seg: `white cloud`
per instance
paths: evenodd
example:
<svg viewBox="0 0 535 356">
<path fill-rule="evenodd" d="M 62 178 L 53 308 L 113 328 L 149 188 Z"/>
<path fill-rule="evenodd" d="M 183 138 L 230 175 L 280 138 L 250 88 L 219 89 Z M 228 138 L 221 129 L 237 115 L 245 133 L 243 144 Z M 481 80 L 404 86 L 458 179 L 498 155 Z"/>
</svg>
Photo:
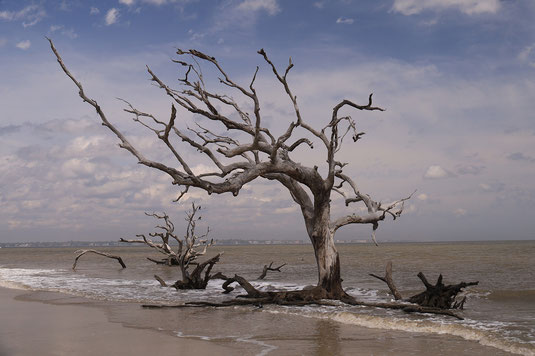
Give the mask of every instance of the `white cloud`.
<svg viewBox="0 0 535 356">
<path fill-rule="evenodd" d="M 276 0 L 245 0 L 237 6 L 238 10 L 246 11 L 255 12 L 262 10 L 267 11 L 270 15 L 274 15 L 280 12 L 280 8 Z"/>
<path fill-rule="evenodd" d="M 60 10 L 65 11 L 69 11 L 71 8 L 71 4 L 66 1 L 67 0 L 62 0 L 60 4 Z"/>
<path fill-rule="evenodd" d="M 91 7 L 90 10 L 90 15 L 96 15 L 100 13 L 100 10 L 99 9 L 95 7 Z"/>
<path fill-rule="evenodd" d="M 142 0 L 146 3 L 157 5 L 162 5 L 167 3 L 167 0 Z"/>
<path fill-rule="evenodd" d="M 190 40 L 195 41 L 200 40 L 205 37 L 205 35 L 204 33 L 200 33 L 193 31 L 195 30 L 190 29 L 189 31 L 188 29 L 188 35 L 190 36 Z M 219 41 L 218 42 L 219 44 Z"/>
<path fill-rule="evenodd" d="M 535 50 L 535 44 L 533 44 L 528 46 L 527 46 L 519 53 L 518 58 L 519 59 L 522 61 L 526 61 L 533 50 L 534 48 Z"/>
<path fill-rule="evenodd" d="M 8 21 L 20 20 L 24 21 L 22 23 L 23 27 L 30 27 L 36 24 L 43 19 L 46 15 L 46 13 L 42 6 L 33 4 L 25 7 L 18 11 L 0 11 L 0 19 Z"/>
<path fill-rule="evenodd" d="M 318 2 L 314 2 L 313 5 L 315 7 L 319 9 L 323 9 L 325 5 L 326 4 L 322 1 L 316 1 Z"/>
<path fill-rule="evenodd" d="M 72 39 L 74 39 L 78 37 L 78 34 L 72 28 L 70 29 L 64 29 L 66 28 L 62 25 L 51 25 L 49 29 L 49 33 L 54 33 L 61 30 L 61 34 Z"/>
<path fill-rule="evenodd" d="M 119 3 L 129 6 L 133 5 L 134 4 L 134 0 L 119 0 Z"/>
<path fill-rule="evenodd" d="M 16 44 L 16 47 L 22 50 L 26 50 L 30 48 L 31 44 L 30 40 L 25 40 Z"/>
<path fill-rule="evenodd" d="M 451 176 L 451 173 L 447 171 L 439 165 L 431 165 L 427 170 L 424 175 L 424 178 L 431 179 L 436 179 L 445 178 Z"/>
<path fill-rule="evenodd" d="M 395 0 L 392 9 L 393 11 L 401 13 L 405 15 L 411 15 L 418 14 L 426 10 L 430 11 L 439 12 L 448 9 L 456 9 L 467 15 L 476 15 L 486 13 L 495 14 L 500 8 L 500 4 L 499 0 Z"/>
<path fill-rule="evenodd" d="M 49 33 L 53 33 L 63 28 L 63 25 L 51 25 L 49 29 Z"/>
<path fill-rule="evenodd" d="M 424 201 L 428 199 L 428 195 L 424 193 L 422 193 L 418 195 L 417 198 L 418 199 L 422 201 Z"/>
<path fill-rule="evenodd" d="M 462 175 L 476 175 L 480 174 L 484 169 L 485 171 L 485 166 L 470 164 L 466 165 L 461 165 L 456 168 L 456 173 Z"/>
<path fill-rule="evenodd" d="M 458 208 L 453 211 L 453 213 L 458 217 L 465 216 L 467 214 L 467 210 L 462 208 Z"/>
<path fill-rule="evenodd" d="M 106 13 L 105 20 L 107 26 L 111 25 L 117 22 L 119 15 L 119 10 L 115 9 L 117 8 L 112 8 Z"/>
<path fill-rule="evenodd" d="M 517 58 L 522 62 L 528 63 L 530 66 L 535 67 L 535 58 L 534 54 L 535 44 L 530 44 L 532 45 L 527 46 L 519 53 Z"/>
<path fill-rule="evenodd" d="M 70 29 L 65 29 L 60 33 L 63 35 L 72 39 L 74 39 L 78 37 L 78 35 L 72 28 Z"/>
<path fill-rule="evenodd" d="M 350 18 L 339 17 L 336 21 L 337 24 L 352 24 L 354 23 L 354 19 Z"/>
<path fill-rule="evenodd" d="M 159 6 L 168 4 L 172 3 L 177 4 L 185 4 L 196 0 L 142 0 L 142 2 L 150 4 Z M 129 1 L 131 0 L 127 0 L 125 1 Z"/>
</svg>

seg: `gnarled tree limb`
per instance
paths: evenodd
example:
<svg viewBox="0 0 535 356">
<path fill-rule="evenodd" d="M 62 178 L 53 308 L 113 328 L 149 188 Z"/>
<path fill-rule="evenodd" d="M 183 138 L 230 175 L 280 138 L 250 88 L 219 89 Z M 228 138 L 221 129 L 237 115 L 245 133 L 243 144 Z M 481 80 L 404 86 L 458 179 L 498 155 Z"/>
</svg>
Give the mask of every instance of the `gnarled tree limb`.
<svg viewBox="0 0 535 356">
<path fill-rule="evenodd" d="M 93 253 L 102 256 L 117 260 L 123 268 L 127 268 L 125 264 L 120 256 L 113 255 L 103 252 L 95 250 L 89 249 L 91 250 L 78 250 L 74 253 L 78 254 L 75 259 L 72 267 L 73 271 L 76 268 L 79 258 L 87 253 Z"/>
<path fill-rule="evenodd" d="M 372 237 L 375 242 L 375 231 L 387 215 L 397 219 L 403 210 L 403 204 L 410 196 L 390 204 L 382 204 L 359 190 L 353 180 L 342 171 L 347 164 L 337 161 L 336 157 L 347 135 L 351 135 L 355 143 L 364 133 L 358 131 L 355 120 L 349 116 L 340 114 L 341 110 L 347 108 L 361 112 L 372 112 L 383 111 L 381 107 L 374 105 L 370 93 L 367 104 L 360 105 L 348 100 L 342 100 L 334 106 L 325 126 L 319 129 L 311 126 L 303 116 L 296 96 L 291 89 L 288 76 L 294 65 L 290 59 L 287 67 L 280 72 L 263 49 L 258 51 L 287 96 L 293 109 L 294 118 L 281 135 L 275 135 L 264 122 L 260 108 L 260 99 L 254 84 L 260 67 L 255 70 L 250 82 L 245 85 L 240 84 L 231 77 L 214 57 L 197 50 L 176 50 L 178 58 L 174 61 L 184 72 L 177 89 L 167 85 L 151 68 L 147 67 L 150 80 L 166 94 L 172 103 L 169 118 L 161 119 L 152 114 L 143 112 L 127 102 L 126 112 L 134 116 L 134 120 L 145 127 L 164 143 L 177 164 L 166 164 L 146 158 L 108 119 L 96 101 L 86 95 L 81 84 L 69 71 L 51 40 L 49 38 L 51 48 L 65 74 L 77 85 L 81 99 L 94 107 L 103 125 L 112 131 L 120 141 L 120 146 L 130 152 L 142 165 L 160 170 L 170 176 L 174 185 L 183 186 L 178 199 L 184 196 L 189 188 L 198 188 L 210 194 L 232 193 L 236 197 L 244 185 L 261 178 L 277 181 L 283 185 L 300 208 L 304 218 L 306 230 L 314 249 L 318 270 L 318 286 L 332 299 L 343 299 L 347 297 L 341 285 L 339 256 L 334 243 L 334 235 L 339 228 L 351 224 L 370 224 L 372 228 Z M 345 203 L 362 202 L 368 211 L 363 215 L 355 213 L 332 220 L 330 215 L 331 195 L 333 191 L 344 196 Z M 298 146 L 306 144 L 311 148 L 316 146 L 312 140 L 319 141 L 319 148 L 326 152 L 315 154 L 319 164 L 328 163 L 323 177 L 317 165 L 309 167 L 293 160 L 292 155 Z M 219 82 L 225 90 L 239 95 L 240 99 L 233 99 L 230 94 L 216 92 L 209 88 L 203 77 L 201 64 L 212 67 L 219 77 Z M 192 163 L 188 161 L 184 147 L 196 150 L 212 165 L 207 173 L 197 174 L 192 170 Z M 189 128 L 179 127 L 179 109 L 193 115 L 204 122 Z M 344 184 L 348 184 L 352 191 L 346 192 L 342 189 Z M 306 137 L 298 137 L 296 132 L 304 132 Z"/>
<path fill-rule="evenodd" d="M 272 271 L 281 272 L 280 268 L 281 268 L 287 264 L 285 263 L 277 267 L 272 267 L 274 262 L 273 261 L 268 265 L 264 265 L 263 270 L 261 274 L 257 279 L 261 280 L 265 278 L 267 274 L 268 271 Z"/>
</svg>

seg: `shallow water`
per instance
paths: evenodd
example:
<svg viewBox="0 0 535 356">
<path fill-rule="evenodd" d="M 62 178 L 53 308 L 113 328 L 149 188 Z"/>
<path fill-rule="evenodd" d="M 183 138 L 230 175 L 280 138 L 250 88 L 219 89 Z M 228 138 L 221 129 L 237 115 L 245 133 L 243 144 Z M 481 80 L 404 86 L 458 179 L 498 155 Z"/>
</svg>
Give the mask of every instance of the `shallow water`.
<svg viewBox="0 0 535 356">
<path fill-rule="evenodd" d="M 0 286 L 33 290 L 56 291 L 97 300 L 116 301 L 109 315 L 130 326 L 152 328 L 181 337 L 202 338 L 216 342 L 233 342 L 250 345 L 261 354 L 308 354 L 347 354 L 353 345 L 357 348 L 365 344 L 368 351 L 375 354 L 430 354 L 430 348 L 436 347 L 432 354 L 448 354 L 457 348 L 466 351 L 459 354 L 485 354 L 490 347 L 492 354 L 508 353 L 535 355 L 535 242 L 421 243 L 384 244 L 379 247 L 357 244 L 339 246 L 345 288 L 358 299 L 372 301 L 390 301 L 386 285 L 371 277 L 367 273 L 383 274 L 386 262 L 392 259 L 395 280 L 404 297 L 423 289 L 416 273 L 423 271 L 431 282 L 442 272 L 446 283 L 480 280 L 479 286 L 468 288 L 463 321 L 428 315 L 408 315 L 398 311 L 348 306 L 293 308 L 272 306 L 261 308 L 234 308 L 230 310 L 142 311 L 132 312 L 132 304 L 123 302 L 179 303 L 199 299 L 222 300 L 241 293 L 238 287 L 230 296 L 221 294 L 220 282 L 211 282 L 205 291 L 178 291 L 160 287 L 153 277 L 155 273 L 169 282 L 178 279 L 179 273 L 176 268 L 155 265 L 145 257 L 158 257 L 145 247 L 99 248 L 123 257 L 128 268 L 122 269 L 116 261 L 99 256 L 85 255 L 80 260 L 76 271 L 71 270 L 74 249 L 28 249 L 0 249 Z M 227 274 L 240 273 L 260 289 L 296 289 L 316 282 L 316 269 L 311 245 L 269 245 L 265 246 L 227 246 L 213 248 L 210 253 L 225 252 L 215 270 Z M 288 263 L 280 273 L 269 273 L 264 281 L 255 281 L 264 265 L 272 261 L 276 264 Z M 382 339 L 382 348 L 374 351 L 370 349 L 377 339 Z M 289 338 L 293 340 L 291 349 L 280 343 Z"/>
</svg>

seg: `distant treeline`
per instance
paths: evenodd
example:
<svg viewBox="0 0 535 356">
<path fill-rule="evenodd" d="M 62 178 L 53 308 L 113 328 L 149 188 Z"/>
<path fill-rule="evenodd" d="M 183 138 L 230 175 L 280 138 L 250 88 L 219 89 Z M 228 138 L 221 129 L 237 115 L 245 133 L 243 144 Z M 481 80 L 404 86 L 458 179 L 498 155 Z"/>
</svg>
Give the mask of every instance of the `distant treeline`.
<svg viewBox="0 0 535 356">
<path fill-rule="evenodd" d="M 63 242 L 20 242 L 0 243 L 0 248 L 50 248 L 73 247 L 130 247 L 135 246 L 115 241 L 65 241 Z M 282 244 L 286 245 L 301 244 L 306 243 L 301 240 L 252 240 L 230 239 L 216 239 L 216 245 L 261 245 Z"/>
</svg>

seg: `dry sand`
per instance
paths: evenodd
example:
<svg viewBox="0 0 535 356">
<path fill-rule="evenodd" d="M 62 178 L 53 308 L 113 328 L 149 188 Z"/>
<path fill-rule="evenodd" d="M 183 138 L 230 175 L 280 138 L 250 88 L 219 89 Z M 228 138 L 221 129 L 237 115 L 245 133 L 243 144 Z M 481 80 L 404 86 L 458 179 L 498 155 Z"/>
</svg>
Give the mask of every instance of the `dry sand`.
<svg viewBox="0 0 535 356">
<path fill-rule="evenodd" d="M 151 330 L 125 327 L 120 324 L 108 321 L 105 311 L 101 308 L 74 304 L 64 305 L 55 305 L 47 303 L 23 301 L 26 291 L 0 288 L 0 356 L 29 355 L 70 355 L 206 355 L 231 355 L 237 352 L 237 348 L 221 346 L 207 341 L 184 339 Z"/>
</svg>

